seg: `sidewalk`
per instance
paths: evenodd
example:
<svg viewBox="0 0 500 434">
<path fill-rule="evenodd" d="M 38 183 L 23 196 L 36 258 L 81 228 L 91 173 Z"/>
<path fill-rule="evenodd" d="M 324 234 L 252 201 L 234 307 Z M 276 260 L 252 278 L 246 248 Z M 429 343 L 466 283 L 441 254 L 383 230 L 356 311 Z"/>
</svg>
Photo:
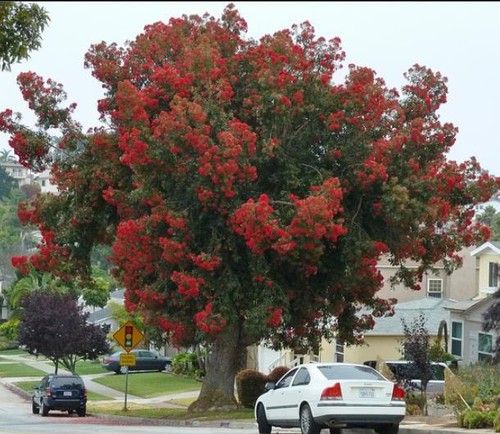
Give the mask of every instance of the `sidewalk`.
<svg viewBox="0 0 500 434">
<path fill-rule="evenodd" d="M 475 429 L 471 430 L 458 427 L 456 416 L 448 409 L 430 409 L 430 416 L 406 416 L 400 425 L 399 434 L 494 434 L 494 429 Z M 221 427 L 237 429 L 245 428 L 249 429 L 256 428 L 255 422 L 226 420 L 206 422 L 155 420 L 134 417 L 120 416 L 96 415 L 97 417 L 105 419 L 113 419 L 137 423 L 140 418 L 140 423 L 171 426 L 200 426 Z M 186 408 L 171 402 L 172 400 L 198 396 L 198 391 L 164 395 L 148 399 L 127 395 L 127 402 L 146 405 L 152 405 L 156 408 Z M 93 392 L 110 397 L 110 401 L 99 401 L 100 403 L 124 401 L 124 393 L 102 385 L 93 381 L 94 378 L 109 375 L 107 372 L 102 374 L 82 375 L 88 389 Z M 50 373 L 54 371 L 53 366 L 50 362 L 28 359 L 22 356 L 7 356 L 3 355 L 2 358 L 28 365 L 45 372 Z M 19 388 L 13 382 L 38 380 L 42 377 L 16 377 L 0 378 L 0 382 L 10 390 L 19 395 L 29 400 L 30 396 L 27 392 Z M 58 368 L 60 373 L 69 373 L 65 369 Z M 346 434 L 353 430 L 346 430 Z"/>
</svg>

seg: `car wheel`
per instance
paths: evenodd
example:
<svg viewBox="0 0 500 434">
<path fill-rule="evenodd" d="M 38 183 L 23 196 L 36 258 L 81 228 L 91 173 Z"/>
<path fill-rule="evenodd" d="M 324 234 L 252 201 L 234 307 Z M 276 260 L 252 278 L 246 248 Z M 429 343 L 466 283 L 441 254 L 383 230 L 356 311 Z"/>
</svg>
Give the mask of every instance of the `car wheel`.
<svg viewBox="0 0 500 434">
<path fill-rule="evenodd" d="M 270 434 L 272 429 L 272 426 L 268 423 L 267 419 L 263 405 L 259 405 L 257 411 L 257 422 L 258 426 L 259 434 Z"/>
<path fill-rule="evenodd" d="M 387 425 L 380 426 L 374 429 L 377 434 L 398 434 L 399 430 L 399 425 L 397 424 L 389 424 Z"/>
<path fill-rule="evenodd" d="M 32 413 L 35 414 L 39 414 L 40 412 L 40 410 L 38 406 L 34 401 L 33 399 L 32 402 Z"/>
<path fill-rule="evenodd" d="M 44 404 L 43 400 L 42 400 L 40 408 L 41 415 L 44 417 L 48 416 L 49 410 L 49 408 Z"/>
<path fill-rule="evenodd" d="M 77 408 L 77 413 L 79 417 L 83 417 L 86 416 L 86 406 L 84 406 L 82 407 L 78 409 Z"/>
<path fill-rule="evenodd" d="M 300 410 L 300 428 L 302 434 L 320 434 L 321 428 L 314 420 L 313 417 L 312 412 L 308 404 L 304 404 Z"/>
<path fill-rule="evenodd" d="M 166 363 L 164 366 L 163 364 L 160 368 L 159 366 L 158 372 L 161 372 L 165 370 L 166 368 Z"/>
</svg>

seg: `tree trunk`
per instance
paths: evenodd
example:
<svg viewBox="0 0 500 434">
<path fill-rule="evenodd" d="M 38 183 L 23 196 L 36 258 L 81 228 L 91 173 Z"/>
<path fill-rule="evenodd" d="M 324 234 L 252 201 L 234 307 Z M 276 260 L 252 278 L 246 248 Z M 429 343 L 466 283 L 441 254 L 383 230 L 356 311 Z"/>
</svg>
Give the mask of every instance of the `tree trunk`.
<svg viewBox="0 0 500 434">
<path fill-rule="evenodd" d="M 238 326 L 234 326 L 223 331 L 217 338 L 208 357 L 207 370 L 198 399 L 189 406 L 189 411 L 205 411 L 237 408 L 238 404 L 235 395 L 235 378 L 237 373 L 242 367 L 242 354 L 245 354 L 245 347 L 240 338 L 240 331 Z"/>
</svg>

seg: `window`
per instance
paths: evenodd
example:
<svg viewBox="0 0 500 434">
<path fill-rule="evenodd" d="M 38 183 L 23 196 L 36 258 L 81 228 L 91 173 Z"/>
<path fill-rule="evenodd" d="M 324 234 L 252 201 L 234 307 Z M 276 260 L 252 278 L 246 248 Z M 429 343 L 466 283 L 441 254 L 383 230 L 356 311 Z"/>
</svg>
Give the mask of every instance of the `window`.
<svg viewBox="0 0 500 434">
<path fill-rule="evenodd" d="M 443 280 L 441 279 L 428 279 L 427 284 L 427 293 L 428 297 L 438 298 L 442 298 L 443 286 Z"/>
<path fill-rule="evenodd" d="M 289 387 L 296 372 L 297 372 L 297 368 L 295 368 L 290 371 L 276 384 L 276 388 L 280 388 Z"/>
<path fill-rule="evenodd" d="M 306 368 L 300 368 L 300 369 L 295 377 L 293 381 L 292 386 L 306 385 L 309 384 L 310 380 L 311 380 L 310 375 Z"/>
<path fill-rule="evenodd" d="M 453 356 L 462 357 L 463 333 L 463 322 L 458 322 L 452 321 L 451 340 L 451 353 Z"/>
<path fill-rule="evenodd" d="M 478 362 L 491 362 L 493 355 L 493 338 L 491 334 L 479 333 L 478 336 Z"/>
<path fill-rule="evenodd" d="M 344 362 L 344 346 L 343 342 L 339 341 L 336 341 L 335 356 L 334 358 L 335 362 Z"/>
<path fill-rule="evenodd" d="M 497 288 L 498 286 L 498 265 L 500 264 L 491 262 L 489 264 L 489 287 L 492 288 Z"/>
</svg>

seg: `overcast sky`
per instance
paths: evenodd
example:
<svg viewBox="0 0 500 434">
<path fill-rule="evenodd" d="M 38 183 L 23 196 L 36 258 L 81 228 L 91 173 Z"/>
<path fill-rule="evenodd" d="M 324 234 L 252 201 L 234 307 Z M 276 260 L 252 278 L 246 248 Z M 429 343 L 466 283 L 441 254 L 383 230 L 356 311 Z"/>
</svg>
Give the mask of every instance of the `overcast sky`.
<svg viewBox="0 0 500 434">
<path fill-rule="evenodd" d="M 442 122 L 450 122 L 459 128 L 458 140 L 449 155 L 449 159 L 461 162 L 475 155 L 483 168 L 500 177 L 500 2 L 336 2 L 246 2 L 234 1 L 235 6 L 248 24 L 248 36 L 255 38 L 308 21 L 315 27 L 317 35 L 328 39 L 339 36 L 346 55 L 346 64 L 351 63 L 372 68 L 391 87 L 400 88 L 404 81 L 403 73 L 416 63 L 440 72 L 448 78 L 448 101 L 439 112 Z M 0 111 L 10 108 L 23 114 L 26 123 L 33 125 L 34 119 L 20 95 L 16 82 L 18 72 L 32 71 L 63 84 L 68 96 L 68 102 L 77 102 L 76 118 L 86 129 L 98 125 L 96 102 L 103 95 L 100 85 L 83 66 L 84 56 L 91 44 L 103 41 L 122 45 L 125 41 L 134 39 L 147 24 L 187 14 L 203 15 L 206 11 L 218 19 L 228 2 L 93 2 L 39 2 L 48 12 L 51 20 L 43 35 L 42 48 L 31 55 L 30 59 L 14 66 L 11 72 L 0 72 Z M 9 149 L 6 135 L 0 133 L 0 149 Z"/>
</svg>

